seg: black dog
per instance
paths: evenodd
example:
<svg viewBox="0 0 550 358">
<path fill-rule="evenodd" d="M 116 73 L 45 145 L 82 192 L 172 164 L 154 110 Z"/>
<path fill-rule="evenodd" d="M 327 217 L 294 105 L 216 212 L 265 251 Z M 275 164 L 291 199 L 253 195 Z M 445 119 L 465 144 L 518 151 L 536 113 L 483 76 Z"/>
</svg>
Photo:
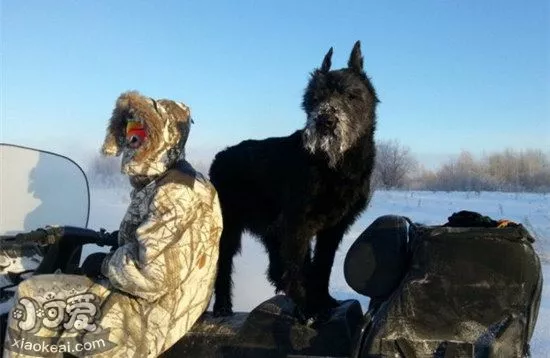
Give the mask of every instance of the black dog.
<svg viewBox="0 0 550 358">
<path fill-rule="evenodd" d="M 320 69 L 314 71 L 305 92 L 302 105 L 307 115 L 306 127 L 287 137 L 244 141 L 217 154 L 210 169 L 210 178 L 218 191 L 222 208 L 224 227 L 220 245 L 220 253 L 215 291 L 216 297 L 214 308 L 215 315 L 232 315 L 231 296 L 233 257 L 240 249 L 242 231 L 247 230 L 261 238 L 268 251 L 270 263 L 267 275 L 278 291 L 283 291 L 293 299 L 302 315 L 309 317 L 338 304 L 329 294 L 329 279 L 335 254 L 345 232 L 367 205 L 370 197 L 370 179 L 375 156 L 374 137 L 376 116 L 375 111 L 378 100 L 374 89 L 363 69 L 363 60 L 358 40 L 351 53 L 347 68 L 330 71 L 332 48 L 327 53 Z M 315 236 L 316 243 L 312 260 L 310 243 Z"/>
</svg>

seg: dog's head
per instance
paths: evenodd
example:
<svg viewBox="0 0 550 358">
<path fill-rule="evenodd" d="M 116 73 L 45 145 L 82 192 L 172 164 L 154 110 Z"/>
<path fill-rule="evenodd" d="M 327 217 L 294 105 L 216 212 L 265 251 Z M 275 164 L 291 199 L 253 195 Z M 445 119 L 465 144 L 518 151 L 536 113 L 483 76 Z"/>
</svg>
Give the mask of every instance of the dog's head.
<svg viewBox="0 0 550 358">
<path fill-rule="evenodd" d="M 356 145 L 360 139 L 367 135 L 373 135 L 375 127 L 375 108 L 378 102 L 375 90 L 363 69 L 363 60 L 359 40 L 354 45 L 348 63 L 348 67 L 337 70 L 330 70 L 333 50 L 331 47 L 323 61 L 321 67 L 313 72 L 303 98 L 302 106 L 307 115 L 307 120 L 303 135 L 304 146 L 311 154 L 324 153 L 328 158 L 330 167 L 335 167 L 348 150 Z"/>
</svg>

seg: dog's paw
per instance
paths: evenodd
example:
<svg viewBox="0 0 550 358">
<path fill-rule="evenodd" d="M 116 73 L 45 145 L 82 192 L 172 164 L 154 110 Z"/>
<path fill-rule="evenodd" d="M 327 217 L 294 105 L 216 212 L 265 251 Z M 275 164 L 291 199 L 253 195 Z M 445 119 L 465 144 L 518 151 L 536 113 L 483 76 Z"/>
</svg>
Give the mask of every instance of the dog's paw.
<svg viewBox="0 0 550 358">
<path fill-rule="evenodd" d="M 296 320 L 299 324 L 317 329 L 319 327 L 329 321 L 332 316 L 333 310 L 328 308 L 317 310 L 312 310 L 309 308 L 301 308 L 298 306 L 296 306 L 293 313 Z"/>
<path fill-rule="evenodd" d="M 335 299 L 330 295 L 326 293 L 311 292 L 310 290 L 307 295 L 307 305 L 311 312 L 317 313 L 326 310 L 330 310 L 335 308 L 339 306 L 341 302 Z"/>
<path fill-rule="evenodd" d="M 325 310 L 328 309 L 332 309 L 337 307 L 340 305 L 340 301 L 337 300 L 332 297 L 333 296 L 328 295 L 328 297 L 326 297 L 324 304 L 320 306 Z"/>
<path fill-rule="evenodd" d="M 307 325 L 312 328 L 317 329 L 328 322 L 332 316 L 332 310 L 328 309 L 325 309 L 318 312 L 308 319 Z"/>
<path fill-rule="evenodd" d="M 275 295 L 284 294 L 286 293 L 284 291 L 283 288 L 279 287 L 275 287 L 274 292 Z"/>
<path fill-rule="evenodd" d="M 294 301 L 298 305 L 303 307 L 306 303 L 306 291 L 301 281 L 295 278 L 291 278 L 289 274 L 284 274 L 282 282 L 282 291 Z"/>
<path fill-rule="evenodd" d="M 214 318 L 215 317 L 221 317 L 232 316 L 233 314 L 232 305 L 230 300 L 218 299 L 214 302 L 213 311 Z"/>
<path fill-rule="evenodd" d="M 306 310 L 301 308 L 297 305 L 294 308 L 293 312 L 293 316 L 299 324 L 304 325 L 309 325 L 311 322 L 311 318 L 313 318 L 309 315 L 308 315 Z"/>
<path fill-rule="evenodd" d="M 213 309 L 213 313 L 214 317 L 226 317 L 234 315 L 232 308 L 228 307 L 218 307 Z"/>
</svg>

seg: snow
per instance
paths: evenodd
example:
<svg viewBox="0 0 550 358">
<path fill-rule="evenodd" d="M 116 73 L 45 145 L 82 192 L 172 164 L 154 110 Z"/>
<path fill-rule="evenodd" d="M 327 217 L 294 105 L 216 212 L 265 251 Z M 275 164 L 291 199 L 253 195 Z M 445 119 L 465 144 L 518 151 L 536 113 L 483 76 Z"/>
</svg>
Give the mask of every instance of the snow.
<svg viewBox="0 0 550 358">
<path fill-rule="evenodd" d="M 1 256 L 0 258 L 3 262 L 0 262 L 4 265 L 8 263 L 8 262 L 4 262 L 9 261 L 9 269 L 12 272 L 23 272 L 23 271 L 36 269 L 42 260 L 42 256 L 37 254 L 30 257 L 22 257 L 16 256 L 10 257 L 9 255 Z M 2 314 L 9 311 L 9 309 L 14 305 L 13 297 L 3 302 L 0 302 L 0 313 Z M 0 287 L 4 287 L 11 286 L 12 282 L 4 275 L 0 275 Z M 22 275 L 20 276 L 25 279 L 31 276 L 33 274 L 29 272 Z M 17 286 L 13 286 L 15 287 L 6 288 L 6 291 L 14 292 Z"/>
<path fill-rule="evenodd" d="M 435 192 L 413 191 L 376 191 L 368 208 L 346 234 L 335 259 L 330 284 L 331 293 L 338 299 L 359 299 L 365 311 L 369 299 L 356 294 L 345 282 L 343 272 L 343 262 L 347 251 L 356 238 L 373 220 L 382 215 L 390 214 L 407 216 L 413 221 L 428 224 L 441 224 L 446 222 L 448 217 L 454 212 L 462 210 L 476 211 L 496 219 L 504 218 L 524 224 L 536 239 L 536 248 L 544 264 L 543 274 L 546 278 L 550 273 L 550 194 L 483 192 Z M 241 255 L 235 258 L 234 289 L 234 310 L 239 311 L 249 311 L 263 301 L 273 296 L 275 290 L 267 281 L 264 274 L 267 268 L 268 258 L 262 245 L 248 235 L 244 235 Z M 95 229 L 102 227 L 110 231 L 116 230 L 124 214 L 128 200 L 128 192 L 120 189 L 91 189 L 91 210 L 89 227 Z M 532 349 L 533 357 L 550 357 L 550 329 L 550 284 L 545 282 L 542 294 L 542 300 L 535 332 L 532 341 Z M 96 248 L 88 246 L 87 253 Z"/>
</svg>

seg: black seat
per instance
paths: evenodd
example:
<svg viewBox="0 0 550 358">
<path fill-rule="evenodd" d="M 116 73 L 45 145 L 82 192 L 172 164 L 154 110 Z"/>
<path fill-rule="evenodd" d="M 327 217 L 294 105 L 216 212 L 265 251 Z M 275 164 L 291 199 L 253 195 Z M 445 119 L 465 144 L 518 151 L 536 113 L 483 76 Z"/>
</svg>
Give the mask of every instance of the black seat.
<svg viewBox="0 0 550 358">
<path fill-rule="evenodd" d="M 361 234 L 351 246 L 347 253 L 344 264 L 344 273 L 347 284 L 358 293 L 372 298 L 370 302 L 383 300 L 388 297 L 398 285 L 405 274 L 408 266 L 409 257 L 408 240 L 408 223 L 406 218 L 394 215 L 386 215 L 378 218 L 369 226 Z"/>
</svg>

